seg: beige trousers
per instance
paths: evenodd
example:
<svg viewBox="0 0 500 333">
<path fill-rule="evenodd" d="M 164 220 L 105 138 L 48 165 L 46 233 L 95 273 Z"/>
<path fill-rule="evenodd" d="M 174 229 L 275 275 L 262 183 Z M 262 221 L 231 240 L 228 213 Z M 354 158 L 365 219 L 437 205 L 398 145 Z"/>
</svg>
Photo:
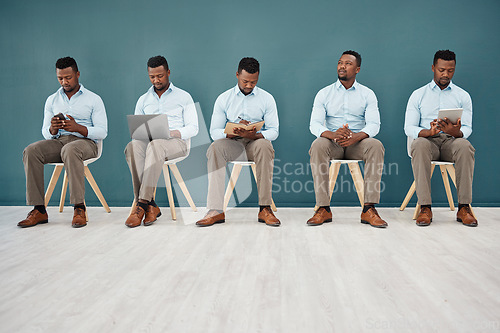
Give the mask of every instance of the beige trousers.
<svg viewBox="0 0 500 333">
<path fill-rule="evenodd" d="M 455 138 L 447 134 L 441 133 L 434 136 L 425 138 L 421 137 L 414 140 L 411 146 L 410 153 L 412 157 L 412 165 L 416 187 L 418 202 L 421 205 L 431 205 L 432 201 L 431 196 L 431 160 L 437 160 L 451 162 L 455 163 L 457 192 L 458 196 L 458 202 L 461 204 L 470 204 L 472 201 L 472 187 L 474 167 L 474 160 L 475 150 L 468 140 L 461 138 Z"/>
<path fill-rule="evenodd" d="M 222 210 L 225 188 L 225 171 L 226 163 L 233 161 L 252 161 L 256 163 L 257 186 L 260 206 L 271 205 L 272 199 L 272 184 L 274 160 L 274 151 L 271 141 L 262 138 L 255 140 L 240 138 L 235 139 L 223 138 L 213 142 L 207 151 L 208 184 L 207 207 L 209 209 Z"/>
<path fill-rule="evenodd" d="M 87 138 L 82 138 L 71 135 L 63 135 L 55 139 L 43 140 L 33 143 L 26 147 L 23 153 L 23 160 L 26 177 L 26 201 L 28 205 L 44 205 L 44 165 L 48 163 L 63 163 L 68 175 L 70 196 L 70 203 L 74 205 L 83 203 L 85 198 L 84 167 L 83 161 L 98 156 L 97 145 L 94 141 Z"/>
<path fill-rule="evenodd" d="M 366 203 L 379 203 L 380 199 L 380 183 L 384 165 L 384 155 L 385 151 L 383 145 L 379 140 L 372 138 L 366 138 L 346 148 L 342 147 L 337 143 L 327 138 L 320 137 L 313 142 L 309 151 L 317 206 L 330 206 L 329 185 L 329 170 L 330 160 L 335 159 L 346 159 L 363 160 L 365 164 L 364 173 L 364 198 Z"/>
<path fill-rule="evenodd" d="M 127 144 L 124 152 L 131 174 L 135 199 L 141 199 L 149 201 L 153 200 L 154 190 L 157 185 L 159 178 L 161 174 L 163 165 L 166 160 L 170 160 L 187 155 L 187 145 L 184 140 L 176 138 L 171 139 L 156 139 L 151 141 L 133 140 Z"/>
</svg>

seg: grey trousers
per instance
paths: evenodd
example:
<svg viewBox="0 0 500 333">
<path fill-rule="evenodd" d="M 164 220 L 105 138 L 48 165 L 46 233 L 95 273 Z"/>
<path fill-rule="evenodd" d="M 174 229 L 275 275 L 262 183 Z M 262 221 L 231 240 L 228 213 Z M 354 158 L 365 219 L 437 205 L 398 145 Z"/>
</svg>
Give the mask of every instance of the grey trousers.
<svg viewBox="0 0 500 333">
<path fill-rule="evenodd" d="M 210 209 L 222 210 L 225 188 L 225 171 L 226 163 L 232 161 L 251 161 L 255 162 L 257 179 L 256 180 L 260 206 L 271 205 L 272 199 L 272 184 L 274 160 L 274 151 L 271 141 L 262 138 L 255 140 L 240 138 L 235 139 L 223 138 L 213 142 L 207 151 L 208 184 L 207 208 Z"/>
<path fill-rule="evenodd" d="M 338 143 L 326 138 L 320 137 L 313 142 L 309 151 L 317 206 L 330 206 L 329 185 L 329 170 L 330 160 L 335 159 L 350 159 L 363 160 L 365 164 L 364 173 L 364 195 L 365 203 L 379 203 L 380 199 L 380 182 L 383 171 L 385 150 L 382 144 L 379 140 L 372 138 L 366 138 L 352 145 L 345 148 L 341 147 Z"/>
<path fill-rule="evenodd" d="M 431 160 L 437 160 L 451 162 L 455 163 L 457 192 L 458 196 L 458 202 L 461 204 L 470 204 L 472 201 L 472 187 L 474 167 L 474 160 L 475 150 L 468 140 L 461 138 L 455 138 L 447 134 L 441 133 L 434 136 L 425 138 L 421 137 L 414 140 L 411 146 L 410 153 L 412 157 L 412 165 L 416 187 L 418 202 L 421 205 L 431 205 L 432 201 L 431 196 Z"/>
<path fill-rule="evenodd" d="M 127 144 L 124 153 L 131 173 L 135 200 L 140 199 L 149 201 L 153 200 L 154 190 L 157 185 L 159 178 L 161 174 L 163 165 L 166 160 L 170 160 L 184 156 L 188 153 L 186 141 L 176 138 L 169 139 L 157 139 L 150 142 L 139 140 L 133 140 Z"/>
<path fill-rule="evenodd" d="M 27 205 L 45 205 L 44 198 L 44 165 L 48 163 L 63 163 L 68 175 L 70 196 L 71 205 L 83 203 L 85 198 L 84 167 L 83 161 L 98 156 L 97 145 L 94 141 L 87 138 L 82 138 L 71 135 L 64 135 L 54 139 L 37 141 L 31 144 L 24 149 L 23 156 L 23 160 L 26 178 L 26 199 Z"/>
</svg>

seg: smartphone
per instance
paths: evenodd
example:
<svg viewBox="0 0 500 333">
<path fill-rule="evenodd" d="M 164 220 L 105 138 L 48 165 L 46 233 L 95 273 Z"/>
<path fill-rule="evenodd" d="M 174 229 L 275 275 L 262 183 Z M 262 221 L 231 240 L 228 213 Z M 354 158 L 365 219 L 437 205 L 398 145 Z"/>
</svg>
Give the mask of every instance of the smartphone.
<svg viewBox="0 0 500 333">
<path fill-rule="evenodd" d="M 65 120 L 65 116 L 61 113 L 57 114 L 54 116 L 57 117 L 61 120 Z"/>
</svg>

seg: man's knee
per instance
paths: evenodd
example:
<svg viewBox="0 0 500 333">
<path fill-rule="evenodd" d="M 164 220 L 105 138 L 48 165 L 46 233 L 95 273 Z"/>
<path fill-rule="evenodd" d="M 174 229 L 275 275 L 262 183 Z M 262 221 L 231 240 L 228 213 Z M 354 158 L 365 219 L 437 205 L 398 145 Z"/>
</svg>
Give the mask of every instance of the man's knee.
<svg viewBox="0 0 500 333">
<path fill-rule="evenodd" d="M 61 158 L 64 163 L 65 163 L 70 160 L 75 159 L 79 159 L 83 161 L 81 149 L 76 145 L 69 143 L 62 147 L 61 152 Z"/>
<path fill-rule="evenodd" d="M 309 152 L 309 155 L 312 156 L 316 154 L 325 154 L 331 144 L 330 140 L 326 138 L 321 137 L 316 139 L 312 142 Z"/>
<path fill-rule="evenodd" d="M 265 139 L 258 139 L 253 143 L 254 155 L 262 155 L 274 157 L 274 149 L 271 142 L 269 140 Z"/>
<path fill-rule="evenodd" d="M 467 155 L 473 157 L 474 157 L 475 153 L 475 149 L 472 145 L 467 139 L 462 138 L 458 138 L 453 141 L 454 150 L 456 155 L 467 156 Z"/>
<path fill-rule="evenodd" d="M 384 156 L 385 152 L 385 149 L 382 143 L 378 139 L 372 138 L 365 138 L 367 139 L 362 140 L 366 142 L 366 146 L 365 153 L 370 154 L 375 154 Z"/>
<path fill-rule="evenodd" d="M 432 145 L 431 141 L 426 138 L 420 137 L 414 140 L 411 145 L 410 154 L 413 157 L 424 152 L 427 152 L 431 150 L 431 145 Z"/>
</svg>

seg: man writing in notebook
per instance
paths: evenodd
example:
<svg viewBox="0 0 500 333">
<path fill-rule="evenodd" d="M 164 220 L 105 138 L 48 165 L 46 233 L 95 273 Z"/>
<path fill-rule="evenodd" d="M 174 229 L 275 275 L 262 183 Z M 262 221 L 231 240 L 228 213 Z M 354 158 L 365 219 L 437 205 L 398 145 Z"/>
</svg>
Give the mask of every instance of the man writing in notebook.
<svg viewBox="0 0 500 333">
<path fill-rule="evenodd" d="M 279 123 L 276 104 L 271 94 L 256 86 L 258 81 L 260 68 L 258 61 L 253 58 L 243 58 L 239 64 L 236 75 L 238 84 L 220 95 L 216 100 L 211 121 L 210 132 L 213 142 L 207 152 L 208 163 L 207 163 L 209 182 L 208 188 L 207 203 L 208 212 L 204 218 L 195 223 L 199 226 L 210 226 L 216 223 L 225 222 L 225 215 L 223 211 L 223 198 L 225 187 L 225 167 L 227 162 L 234 161 L 255 161 L 256 167 L 257 185 L 260 209 L 257 220 L 271 226 L 279 226 L 280 222 L 274 215 L 270 207 L 272 202 L 272 185 L 274 158 L 274 150 L 271 142 L 278 137 L 279 129 Z M 248 130 L 235 128 L 232 133 L 224 133 L 227 122 L 247 124 L 253 123 L 264 120 L 264 124 L 260 132 L 255 128 Z"/>
</svg>

